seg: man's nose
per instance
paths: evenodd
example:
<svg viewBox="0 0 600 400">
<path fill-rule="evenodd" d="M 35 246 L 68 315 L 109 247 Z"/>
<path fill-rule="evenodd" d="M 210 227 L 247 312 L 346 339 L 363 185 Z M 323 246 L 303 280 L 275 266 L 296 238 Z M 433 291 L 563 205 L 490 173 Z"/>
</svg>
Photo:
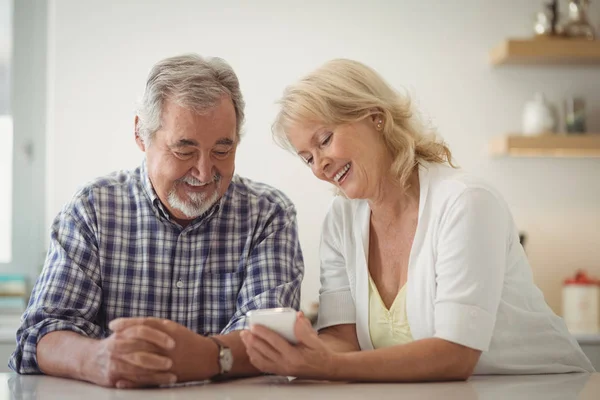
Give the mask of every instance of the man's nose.
<svg viewBox="0 0 600 400">
<path fill-rule="evenodd" d="M 197 161 L 196 166 L 197 173 L 196 178 L 202 182 L 207 183 L 213 180 L 214 172 L 214 164 L 213 164 L 209 154 L 200 154 Z"/>
</svg>

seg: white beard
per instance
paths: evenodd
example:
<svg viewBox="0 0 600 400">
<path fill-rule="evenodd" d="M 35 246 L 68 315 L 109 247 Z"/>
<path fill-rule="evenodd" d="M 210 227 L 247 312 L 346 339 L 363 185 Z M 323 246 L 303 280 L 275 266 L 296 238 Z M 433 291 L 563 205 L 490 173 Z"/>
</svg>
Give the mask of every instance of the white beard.
<svg viewBox="0 0 600 400">
<path fill-rule="evenodd" d="M 168 193 L 167 200 L 169 204 L 172 208 L 180 211 L 187 217 L 191 219 L 199 217 L 211 208 L 219 199 L 219 192 L 221 181 L 221 175 L 214 175 L 213 180 L 216 186 L 212 194 L 208 195 L 204 193 L 188 193 L 189 199 L 183 200 L 177 193 L 177 187 L 179 184 L 186 183 L 194 185 L 198 185 L 203 183 L 193 177 L 185 177 L 176 181 L 172 190 Z M 206 185 L 213 182 L 204 183 Z"/>
</svg>

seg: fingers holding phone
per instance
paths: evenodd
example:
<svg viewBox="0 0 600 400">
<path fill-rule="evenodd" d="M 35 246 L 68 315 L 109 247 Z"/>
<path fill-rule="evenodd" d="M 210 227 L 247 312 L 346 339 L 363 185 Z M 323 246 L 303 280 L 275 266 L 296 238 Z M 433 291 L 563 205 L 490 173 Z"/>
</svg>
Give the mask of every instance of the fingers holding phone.
<svg viewBox="0 0 600 400">
<path fill-rule="evenodd" d="M 247 314 L 249 321 L 250 328 L 256 325 L 261 325 L 275 332 L 292 344 L 297 344 L 298 342 L 295 332 L 295 326 L 298 312 L 291 308 L 274 308 L 270 309 L 251 310 Z"/>
<path fill-rule="evenodd" d="M 303 314 L 292 309 L 269 309 L 265 310 L 254 310 L 248 313 L 250 331 L 242 332 L 241 337 L 246 347 L 247 353 L 253 365 L 264 372 L 287 376 L 308 377 L 317 377 L 329 370 L 333 360 L 333 354 L 320 339 L 308 320 Z"/>
</svg>

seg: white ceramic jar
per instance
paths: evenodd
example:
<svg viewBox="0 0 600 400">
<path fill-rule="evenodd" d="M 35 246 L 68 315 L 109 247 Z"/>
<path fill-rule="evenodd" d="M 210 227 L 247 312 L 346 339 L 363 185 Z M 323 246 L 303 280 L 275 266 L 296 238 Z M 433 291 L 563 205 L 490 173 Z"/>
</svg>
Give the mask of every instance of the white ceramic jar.
<svg viewBox="0 0 600 400">
<path fill-rule="evenodd" d="M 575 279 L 567 279 L 564 284 L 562 296 L 563 304 L 563 317 L 570 332 L 574 334 L 596 334 L 600 332 L 600 317 L 599 313 L 600 293 L 600 287 L 598 281 L 589 278 L 583 273 L 579 272 Z"/>
<path fill-rule="evenodd" d="M 557 128 L 558 122 L 552 107 L 547 101 L 542 93 L 536 93 L 533 99 L 527 102 L 524 107 L 522 125 L 523 134 L 528 136 L 548 133 L 555 133 Z"/>
</svg>

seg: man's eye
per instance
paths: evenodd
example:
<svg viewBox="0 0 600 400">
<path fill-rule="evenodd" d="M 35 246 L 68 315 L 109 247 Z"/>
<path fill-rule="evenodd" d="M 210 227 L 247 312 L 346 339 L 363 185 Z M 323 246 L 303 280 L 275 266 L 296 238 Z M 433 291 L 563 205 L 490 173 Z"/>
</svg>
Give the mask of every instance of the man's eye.
<svg viewBox="0 0 600 400">
<path fill-rule="evenodd" d="M 313 162 L 313 157 L 308 157 L 310 158 L 307 158 L 304 160 L 306 164 L 311 165 Z"/>
<path fill-rule="evenodd" d="M 190 152 L 175 152 L 175 153 L 178 157 L 185 158 L 189 157 L 193 154 Z"/>
<path fill-rule="evenodd" d="M 231 152 L 228 150 L 226 151 L 213 151 L 213 154 L 218 157 L 225 157 Z"/>
</svg>

